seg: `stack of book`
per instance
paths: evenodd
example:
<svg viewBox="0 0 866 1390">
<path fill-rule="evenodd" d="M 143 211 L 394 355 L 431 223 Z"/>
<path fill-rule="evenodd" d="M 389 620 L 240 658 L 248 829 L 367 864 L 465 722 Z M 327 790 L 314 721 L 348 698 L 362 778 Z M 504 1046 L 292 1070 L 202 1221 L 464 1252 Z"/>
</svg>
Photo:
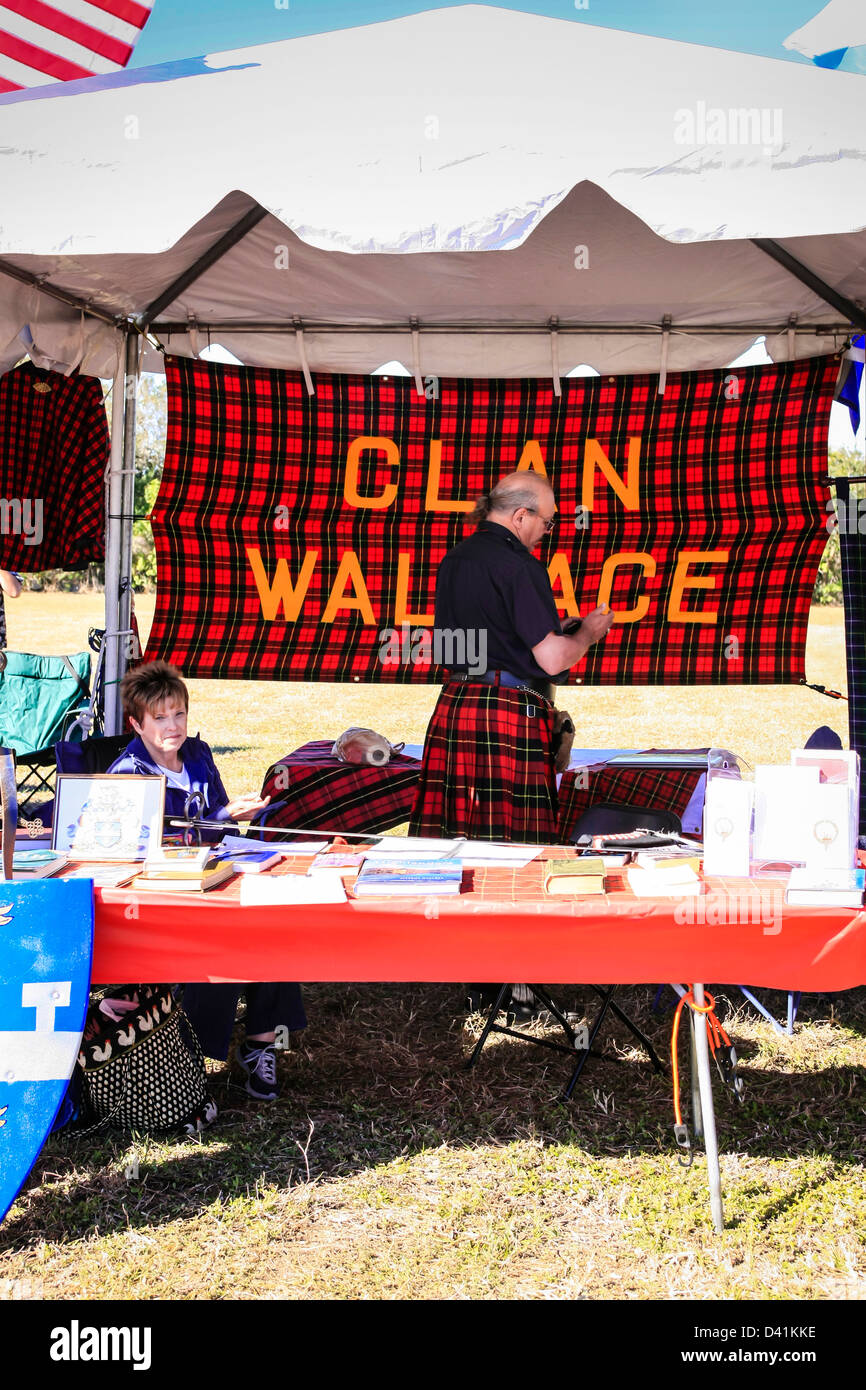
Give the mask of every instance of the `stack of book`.
<svg viewBox="0 0 866 1390">
<path fill-rule="evenodd" d="M 601 856 L 583 856 L 550 860 L 545 864 L 544 881 L 544 892 L 550 895 L 567 896 L 584 896 L 605 894 L 605 865 Z"/>
<path fill-rule="evenodd" d="M 145 860 L 143 870 L 130 881 L 134 891 L 157 892 L 204 892 L 214 888 L 234 875 L 237 870 L 230 859 L 222 860 L 215 855 L 212 846 L 198 847 L 163 847 Z"/>
<path fill-rule="evenodd" d="M 13 856 L 13 881 L 30 881 L 54 875 L 66 866 L 68 858 L 66 854 L 53 852 L 49 847 L 14 850 Z"/>
<path fill-rule="evenodd" d="M 857 908 L 862 906 L 866 879 L 866 869 L 824 869 L 816 871 L 808 868 L 794 868 L 791 872 L 785 896 L 787 905 L 814 907 L 840 907 Z"/>
</svg>

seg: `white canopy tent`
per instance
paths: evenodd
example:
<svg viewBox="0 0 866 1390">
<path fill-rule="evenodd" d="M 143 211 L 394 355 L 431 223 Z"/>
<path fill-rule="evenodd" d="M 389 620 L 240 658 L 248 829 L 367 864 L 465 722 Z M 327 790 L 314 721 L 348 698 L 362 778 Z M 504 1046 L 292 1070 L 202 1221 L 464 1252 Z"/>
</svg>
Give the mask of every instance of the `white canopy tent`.
<svg viewBox="0 0 866 1390">
<path fill-rule="evenodd" d="M 606 373 L 722 367 L 765 333 L 770 356 L 804 356 L 841 350 L 853 325 L 866 325 L 866 203 L 861 172 L 866 154 L 866 89 L 858 76 L 472 5 L 359 28 L 0 97 L 3 192 L 0 234 L 0 372 L 19 361 L 26 342 L 39 363 L 127 380 L 114 419 L 106 585 L 107 679 L 117 681 L 126 648 L 136 374 L 161 368 L 161 353 L 137 331 L 147 329 L 174 354 L 196 355 L 213 339 L 247 364 L 293 368 L 314 370 L 368 372 L 397 356 L 423 375 L 561 376 L 585 361 Z"/>
</svg>

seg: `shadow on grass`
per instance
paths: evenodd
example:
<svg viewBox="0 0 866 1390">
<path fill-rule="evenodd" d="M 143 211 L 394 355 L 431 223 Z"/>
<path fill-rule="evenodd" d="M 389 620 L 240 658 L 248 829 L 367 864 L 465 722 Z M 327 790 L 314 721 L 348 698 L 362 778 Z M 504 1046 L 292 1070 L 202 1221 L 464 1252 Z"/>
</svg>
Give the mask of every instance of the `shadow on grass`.
<svg viewBox="0 0 866 1390">
<path fill-rule="evenodd" d="M 194 1217 L 209 1207 L 253 1199 L 262 1185 L 285 1189 L 315 1180 L 341 1179 L 445 1145 L 465 1151 L 530 1139 L 548 1146 L 572 1146 L 599 1159 L 667 1156 L 673 1183 L 677 1171 L 669 1070 L 658 1076 L 619 1021 L 604 1026 L 602 1047 L 613 1059 L 590 1059 L 569 1105 L 557 1100 L 571 1071 L 570 1058 L 495 1034 L 472 1072 L 464 1065 L 476 1038 L 459 1013 L 463 995 L 459 985 L 321 985 L 305 988 L 310 1025 L 299 1046 L 280 1055 L 281 1098 L 268 1106 L 247 1097 L 234 1067 L 216 1064 L 208 1083 L 221 1112 L 215 1126 L 197 1142 L 105 1132 L 77 1140 L 55 1135 L 40 1156 L 15 1215 L 0 1228 L 0 1250 L 22 1250 L 35 1241 L 73 1240 L 123 1227 L 153 1226 Z M 766 1022 L 739 1009 L 730 1026 L 744 1065 L 746 1100 L 740 1105 L 716 1080 L 716 1114 L 722 1153 L 776 1159 L 816 1156 L 846 1164 L 864 1160 L 863 1081 L 866 1074 L 866 988 L 837 996 L 832 1023 L 827 1022 L 826 1002 L 807 995 L 798 1037 L 778 1040 Z M 642 1027 L 663 1059 L 669 1059 L 670 1016 L 651 1013 L 652 989 L 626 988 L 616 997 Z M 552 992 L 567 1008 L 585 1004 L 594 1015 L 594 998 L 584 986 L 559 986 Z M 834 1066 L 832 1054 L 844 1048 L 845 1060 Z M 684 1039 L 679 1054 L 685 1072 L 687 1051 Z M 683 1079 L 684 1108 L 688 1101 L 688 1076 Z"/>
</svg>

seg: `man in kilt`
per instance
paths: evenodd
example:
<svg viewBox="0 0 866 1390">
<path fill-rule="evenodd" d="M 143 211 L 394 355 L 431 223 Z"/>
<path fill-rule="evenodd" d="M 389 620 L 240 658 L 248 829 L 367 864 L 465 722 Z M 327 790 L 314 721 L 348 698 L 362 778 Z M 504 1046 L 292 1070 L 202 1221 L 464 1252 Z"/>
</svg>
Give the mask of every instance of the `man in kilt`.
<svg viewBox="0 0 866 1390">
<path fill-rule="evenodd" d="M 409 827 L 409 834 L 540 843 L 557 840 L 557 792 L 554 764 L 554 678 L 561 681 L 594 643 L 607 635 L 614 618 L 605 605 L 583 618 L 560 622 L 546 568 L 531 553 L 554 527 L 556 504 L 550 484 L 536 474 L 521 471 L 501 478 L 492 491 L 481 498 L 468 519 L 478 521 L 477 531 L 446 554 L 437 573 L 435 628 L 463 634 L 463 647 L 486 651 L 486 672 L 453 669 L 439 696 L 426 736 L 419 789 Z M 525 1022 L 537 1015 L 531 987 L 514 983 L 503 1005 L 514 1019 Z M 466 1003 L 470 1011 L 492 1004 L 500 993 L 497 985 L 469 984 Z"/>
<path fill-rule="evenodd" d="M 551 486 L 537 474 L 519 471 L 503 478 L 480 500 L 469 519 L 479 523 L 476 531 L 446 554 L 437 574 L 435 618 L 436 630 L 463 633 L 463 650 L 470 649 L 469 632 L 486 652 L 486 672 L 453 669 L 440 694 L 426 736 L 419 789 L 409 827 L 410 834 L 540 843 L 554 842 L 557 834 L 557 792 L 554 767 L 554 680 L 561 681 L 594 643 L 607 635 L 614 618 L 605 605 L 583 618 L 560 623 L 546 567 L 531 553 L 554 526 L 556 504 Z"/>
</svg>

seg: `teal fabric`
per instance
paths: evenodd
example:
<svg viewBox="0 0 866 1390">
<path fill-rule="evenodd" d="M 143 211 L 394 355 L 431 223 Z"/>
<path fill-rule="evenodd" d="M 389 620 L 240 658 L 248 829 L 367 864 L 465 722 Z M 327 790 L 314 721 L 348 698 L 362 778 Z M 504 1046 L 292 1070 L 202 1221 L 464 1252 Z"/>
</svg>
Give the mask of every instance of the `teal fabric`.
<svg viewBox="0 0 866 1390">
<path fill-rule="evenodd" d="M 0 676 L 0 742 L 20 754 L 38 751 L 51 746 L 63 738 L 66 719 L 70 712 L 86 705 L 87 699 L 60 657 L 36 655 L 6 651 L 7 664 Z M 90 652 L 80 652 L 67 657 L 89 690 L 90 670 Z"/>
</svg>

